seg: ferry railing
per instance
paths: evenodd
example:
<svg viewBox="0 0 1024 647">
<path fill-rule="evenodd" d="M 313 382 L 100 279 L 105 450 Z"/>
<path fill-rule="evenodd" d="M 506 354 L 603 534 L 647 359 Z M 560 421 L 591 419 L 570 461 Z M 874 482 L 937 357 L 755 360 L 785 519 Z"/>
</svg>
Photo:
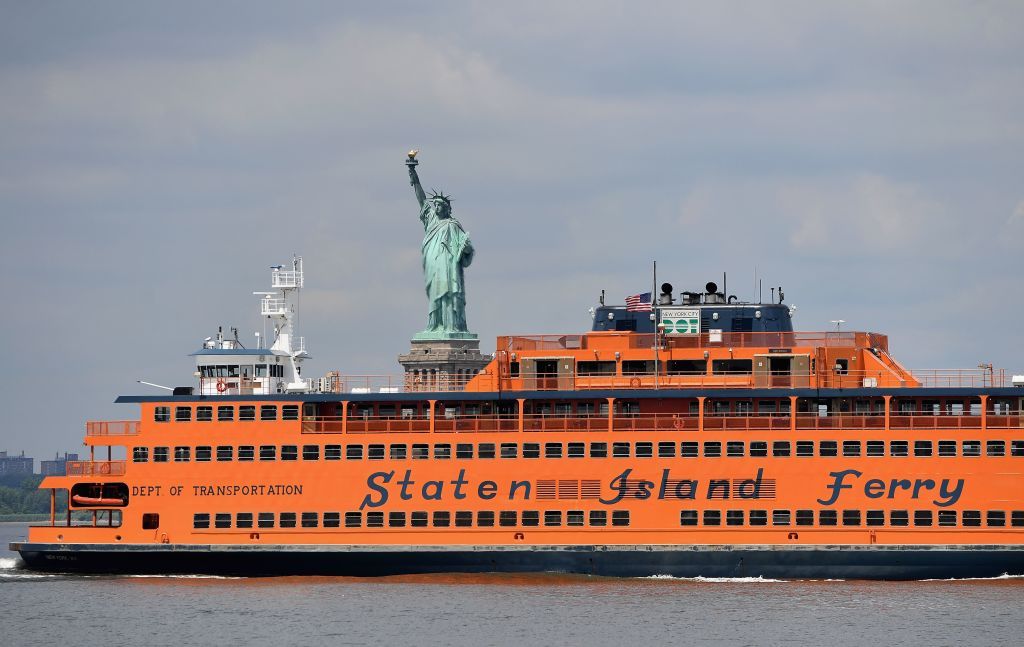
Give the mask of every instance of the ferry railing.
<svg viewBox="0 0 1024 647">
<path fill-rule="evenodd" d="M 117 461 L 66 461 L 66 474 L 69 476 L 123 476 L 125 473 L 126 461 L 121 460 Z"/>
<path fill-rule="evenodd" d="M 139 421 L 127 420 L 122 420 L 118 421 L 90 421 L 86 422 L 86 436 L 124 436 L 137 435 L 139 432 Z"/>
<path fill-rule="evenodd" d="M 737 332 L 703 333 L 695 335 L 656 335 L 652 333 L 608 332 L 561 335 L 527 335 L 501 336 L 497 338 L 497 349 L 511 352 L 541 350 L 586 350 L 592 348 L 609 348 L 613 346 L 624 348 L 653 348 L 656 340 L 662 348 L 694 348 L 715 347 L 816 348 L 822 347 L 837 348 L 874 348 L 888 353 L 888 336 L 872 332 L 761 332 L 741 333 Z"/>
<path fill-rule="evenodd" d="M 523 429 L 527 432 L 572 431 L 600 432 L 607 432 L 609 428 L 608 414 L 523 414 Z"/>
<path fill-rule="evenodd" d="M 981 367 L 973 369 L 912 369 L 910 372 L 914 378 L 920 382 L 922 386 L 938 388 L 949 387 L 971 387 L 975 388 L 998 387 L 1006 387 L 1011 385 L 1006 369 L 999 369 L 987 367 Z"/>
</svg>

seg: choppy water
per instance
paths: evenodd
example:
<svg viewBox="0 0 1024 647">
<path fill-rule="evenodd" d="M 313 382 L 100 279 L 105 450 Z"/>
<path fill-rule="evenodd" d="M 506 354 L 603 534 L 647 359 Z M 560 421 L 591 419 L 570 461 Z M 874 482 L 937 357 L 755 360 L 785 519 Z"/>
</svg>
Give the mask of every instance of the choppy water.
<svg viewBox="0 0 1024 647">
<path fill-rule="evenodd" d="M 394 645 L 628 645 L 690 644 L 815 646 L 944 645 L 1021 645 L 1024 639 L 1024 578 L 896 583 L 697 578 L 684 580 L 665 577 L 622 580 L 560 575 L 426 576 L 367 579 L 327 577 L 277 578 L 229 578 L 198 576 L 150 577 L 91 577 L 35 574 L 22 569 L 6 543 L 24 537 L 26 524 L 0 524 L 0 642 L 4 645 L 150 645 L 356 645 L 386 643 Z"/>
</svg>

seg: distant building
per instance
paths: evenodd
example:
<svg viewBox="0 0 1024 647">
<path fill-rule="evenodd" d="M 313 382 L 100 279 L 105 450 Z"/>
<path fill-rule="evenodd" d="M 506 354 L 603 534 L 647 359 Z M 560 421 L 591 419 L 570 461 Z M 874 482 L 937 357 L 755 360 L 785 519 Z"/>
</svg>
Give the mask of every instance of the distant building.
<svg viewBox="0 0 1024 647">
<path fill-rule="evenodd" d="M 42 476 L 62 476 L 66 475 L 66 465 L 68 461 L 75 461 L 79 460 L 79 455 L 75 453 L 69 453 L 65 452 L 62 458 L 58 453 L 53 460 L 40 460 L 40 472 Z"/>
<path fill-rule="evenodd" d="M 34 473 L 34 458 L 26 457 L 23 452 L 18 456 L 9 456 L 5 450 L 0 453 L 0 475 L 19 474 L 30 475 Z"/>
</svg>

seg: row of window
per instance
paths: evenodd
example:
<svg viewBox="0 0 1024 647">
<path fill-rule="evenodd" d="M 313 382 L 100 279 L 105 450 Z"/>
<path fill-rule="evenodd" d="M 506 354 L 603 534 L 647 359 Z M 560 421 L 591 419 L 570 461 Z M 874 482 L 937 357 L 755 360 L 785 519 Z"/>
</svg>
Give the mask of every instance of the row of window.
<svg viewBox="0 0 1024 647">
<path fill-rule="evenodd" d="M 201 529 L 214 528 L 218 529 L 285 528 L 326 528 L 441 527 L 559 527 L 563 526 L 574 527 L 624 527 L 630 525 L 630 514 L 628 510 L 599 510 L 585 511 L 577 510 L 513 511 L 455 511 L 435 511 L 431 513 L 425 511 L 359 512 L 280 512 L 242 512 L 194 513 L 193 528 Z"/>
<path fill-rule="evenodd" d="M 888 441 L 888 455 L 885 441 L 850 441 L 754 441 L 612 442 L 483 443 L 389 444 L 370 444 L 286 445 L 198 446 L 194 448 L 194 461 L 230 461 L 277 460 L 280 451 L 280 460 L 332 460 L 380 460 L 429 459 L 432 455 L 435 460 L 457 459 L 574 458 L 642 458 L 751 457 L 785 457 L 793 456 L 802 457 L 858 457 L 864 455 L 871 457 L 929 457 L 982 456 L 999 457 L 1007 455 L 1007 442 L 1002 440 L 936 441 Z M 152 462 L 184 462 L 193 460 L 193 448 L 188 446 L 173 447 L 152 447 Z M 133 462 L 150 461 L 150 447 L 134 447 Z M 1009 450 L 1011 456 L 1024 457 L 1024 440 L 1011 440 Z"/>
<path fill-rule="evenodd" d="M 793 512 L 789 510 L 724 510 L 684 510 L 680 511 L 680 526 L 687 526 L 744 526 L 768 526 L 770 521 L 772 526 L 868 526 L 877 527 L 886 525 L 886 510 L 843 510 L 825 509 L 817 511 L 817 524 L 815 524 L 815 510 L 806 509 Z M 888 527 L 906 527 L 912 525 L 922 527 L 934 526 L 949 527 L 958 526 L 958 512 L 954 510 L 939 510 L 937 514 L 930 510 L 917 510 L 912 512 L 905 510 L 890 510 L 888 514 Z M 966 510 L 959 513 L 959 525 L 965 527 L 981 527 L 983 518 L 987 527 L 1005 527 L 1007 523 L 1007 512 L 1002 510 L 990 510 L 985 512 L 974 510 Z M 1024 527 L 1024 511 L 1012 511 L 1009 516 L 1011 527 Z"/>
<path fill-rule="evenodd" d="M 191 422 L 194 411 L 196 421 L 203 422 L 211 422 L 214 418 L 214 406 L 198 406 L 194 408 L 187 406 L 179 406 L 174 408 L 173 419 L 177 422 Z M 278 405 L 262 405 L 258 407 L 260 420 L 269 421 L 278 420 Z M 242 405 L 238 408 L 238 421 L 253 421 L 257 419 L 257 407 L 253 405 Z M 235 407 L 228 405 L 216 407 L 216 420 L 221 421 L 233 421 L 235 417 Z M 281 420 L 299 420 L 299 405 L 284 405 L 280 407 Z M 154 421 L 159 422 L 169 422 L 172 418 L 170 406 L 159 406 L 154 408 Z"/>
</svg>

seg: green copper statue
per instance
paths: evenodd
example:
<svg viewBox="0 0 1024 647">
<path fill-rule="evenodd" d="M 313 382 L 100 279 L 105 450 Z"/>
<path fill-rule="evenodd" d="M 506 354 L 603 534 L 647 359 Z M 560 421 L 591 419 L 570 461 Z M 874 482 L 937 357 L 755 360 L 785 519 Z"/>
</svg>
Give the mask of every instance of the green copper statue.
<svg viewBox="0 0 1024 647">
<path fill-rule="evenodd" d="M 421 247 L 425 286 L 429 307 L 427 326 L 425 330 L 415 335 L 415 339 L 475 339 L 475 335 L 468 332 L 465 310 L 465 290 L 464 269 L 472 263 L 474 251 L 468 235 L 461 225 L 451 214 L 451 199 L 441 193 L 434 192 L 428 197 L 421 186 L 416 170 L 418 162 L 416 158 L 417 150 L 409 151 L 406 162 L 411 182 L 420 206 L 419 216 L 425 232 Z"/>
</svg>

